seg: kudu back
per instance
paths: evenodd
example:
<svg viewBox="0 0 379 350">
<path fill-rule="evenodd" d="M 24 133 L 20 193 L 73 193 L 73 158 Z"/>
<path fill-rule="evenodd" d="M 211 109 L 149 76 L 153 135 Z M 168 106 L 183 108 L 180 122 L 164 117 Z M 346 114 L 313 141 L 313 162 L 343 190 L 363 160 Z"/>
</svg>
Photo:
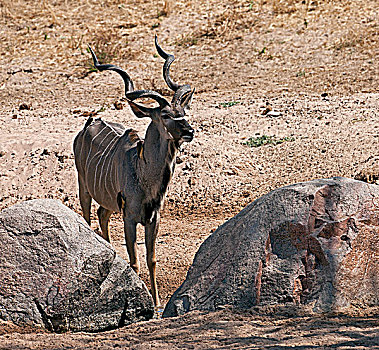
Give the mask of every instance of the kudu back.
<svg viewBox="0 0 379 350">
<path fill-rule="evenodd" d="M 123 216 L 125 239 L 131 267 L 138 273 L 139 267 L 136 238 L 136 227 L 138 223 L 145 226 L 145 240 L 147 255 L 147 263 L 150 275 L 152 295 L 156 306 L 160 306 L 156 280 L 156 267 L 155 244 L 160 218 L 160 212 L 175 166 L 176 154 L 182 143 L 192 141 L 194 131 L 185 118 L 186 111 L 190 104 L 194 92 L 189 85 L 180 85 L 171 80 L 169 70 L 175 56 L 166 53 L 159 45 L 155 37 L 155 46 L 160 56 L 165 59 L 163 75 L 168 87 L 174 91 L 174 95 L 170 103 L 157 92 L 149 90 L 134 90 L 134 85 L 128 74 L 119 67 L 109 64 L 99 64 L 95 52 L 90 48 L 95 67 L 99 70 L 112 70 L 121 75 L 125 84 L 125 96 L 133 112 L 137 118 L 149 117 L 151 121 L 147 129 L 144 141 L 135 132 L 119 124 L 91 118 L 88 119 L 83 129 L 79 132 L 74 141 L 75 164 L 78 172 L 79 196 L 84 218 L 90 225 L 90 212 L 92 197 L 99 205 L 98 216 L 103 238 L 109 241 L 108 224 L 112 212 L 122 212 Z M 149 108 L 133 101 L 143 98 L 155 99 L 159 106 L 154 108 Z"/>
</svg>

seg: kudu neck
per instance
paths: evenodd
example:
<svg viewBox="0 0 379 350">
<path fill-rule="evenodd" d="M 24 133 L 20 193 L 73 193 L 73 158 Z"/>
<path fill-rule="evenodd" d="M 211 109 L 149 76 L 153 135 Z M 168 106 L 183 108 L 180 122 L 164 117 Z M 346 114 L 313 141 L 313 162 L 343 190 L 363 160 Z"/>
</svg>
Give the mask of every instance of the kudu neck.
<svg viewBox="0 0 379 350">
<path fill-rule="evenodd" d="M 158 169 L 163 167 L 167 164 L 171 164 L 175 157 L 177 151 L 177 147 L 174 140 L 168 139 L 165 131 L 159 129 L 159 127 L 155 122 L 151 122 L 146 132 L 144 143 L 144 148 L 143 152 L 144 160 L 147 166 L 152 170 L 155 168 Z"/>
</svg>

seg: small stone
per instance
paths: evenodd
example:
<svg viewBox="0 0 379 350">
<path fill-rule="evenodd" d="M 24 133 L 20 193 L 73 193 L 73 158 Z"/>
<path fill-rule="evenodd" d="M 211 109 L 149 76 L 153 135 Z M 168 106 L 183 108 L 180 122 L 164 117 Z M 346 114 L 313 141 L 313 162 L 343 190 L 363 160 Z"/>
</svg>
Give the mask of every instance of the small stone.
<svg viewBox="0 0 379 350">
<path fill-rule="evenodd" d="M 268 112 L 267 115 L 268 116 L 274 117 L 278 117 L 282 114 L 280 112 L 274 111 L 273 112 L 272 110 Z"/>
<path fill-rule="evenodd" d="M 186 162 L 183 168 L 183 171 L 191 171 L 192 169 L 192 164 L 190 162 Z"/>
<path fill-rule="evenodd" d="M 122 110 L 124 107 L 123 103 L 120 101 L 116 101 L 114 104 L 114 106 L 116 109 L 117 110 Z"/>
<path fill-rule="evenodd" d="M 31 109 L 31 105 L 30 105 L 26 103 L 22 103 L 19 107 L 20 112 L 22 110 L 29 110 Z"/>
<path fill-rule="evenodd" d="M 261 114 L 264 115 L 268 114 L 271 110 L 272 112 L 272 107 L 269 105 L 265 106 L 264 105 L 264 109 Z"/>
</svg>

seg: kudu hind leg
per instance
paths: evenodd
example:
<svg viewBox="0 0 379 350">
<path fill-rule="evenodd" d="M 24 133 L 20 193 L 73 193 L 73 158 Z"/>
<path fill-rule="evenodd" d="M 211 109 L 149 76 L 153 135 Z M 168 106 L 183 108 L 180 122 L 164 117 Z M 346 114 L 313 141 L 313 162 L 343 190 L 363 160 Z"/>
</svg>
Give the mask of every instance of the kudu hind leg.
<svg viewBox="0 0 379 350">
<path fill-rule="evenodd" d="M 86 187 L 80 179 L 79 180 L 79 198 L 82 210 L 83 216 L 87 223 L 90 225 L 91 221 L 90 216 L 92 199 L 88 192 Z"/>
<path fill-rule="evenodd" d="M 112 213 L 112 211 L 104 208 L 105 207 L 100 206 L 97 212 L 101 231 L 102 234 L 101 235 L 106 241 L 110 242 L 109 236 L 109 232 L 108 225 L 110 217 Z"/>
</svg>

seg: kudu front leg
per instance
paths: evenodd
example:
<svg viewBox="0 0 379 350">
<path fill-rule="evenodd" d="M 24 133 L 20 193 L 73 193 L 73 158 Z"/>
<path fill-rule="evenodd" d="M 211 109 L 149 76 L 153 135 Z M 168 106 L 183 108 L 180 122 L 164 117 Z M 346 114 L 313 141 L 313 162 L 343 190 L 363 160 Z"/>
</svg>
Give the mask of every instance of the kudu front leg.
<svg viewBox="0 0 379 350">
<path fill-rule="evenodd" d="M 130 262 L 130 265 L 137 274 L 139 273 L 140 264 L 139 263 L 137 247 L 136 234 L 136 223 L 127 219 L 128 218 L 124 216 L 124 231 L 126 244 Z"/>
<path fill-rule="evenodd" d="M 158 212 L 155 217 L 151 223 L 146 224 L 145 229 L 146 258 L 150 276 L 151 288 L 154 303 L 157 308 L 161 306 L 159 298 L 157 285 L 156 278 L 156 263 L 155 244 L 159 226 L 160 220 L 160 215 Z"/>
</svg>

